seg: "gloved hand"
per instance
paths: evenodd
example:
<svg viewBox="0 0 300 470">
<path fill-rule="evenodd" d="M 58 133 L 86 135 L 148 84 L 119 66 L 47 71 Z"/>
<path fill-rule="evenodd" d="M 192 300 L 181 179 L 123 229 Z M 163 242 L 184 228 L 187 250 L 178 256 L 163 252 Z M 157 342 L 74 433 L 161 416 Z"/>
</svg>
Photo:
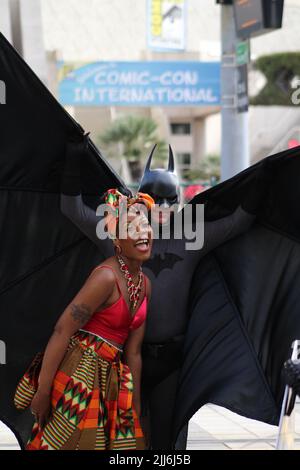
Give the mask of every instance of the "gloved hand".
<svg viewBox="0 0 300 470">
<path fill-rule="evenodd" d="M 260 168 L 256 170 L 256 175 L 252 184 L 252 186 L 247 192 L 246 190 L 241 202 L 241 206 L 245 211 L 255 215 L 257 214 L 264 201 L 271 180 L 272 170 L 271 172 L 272 165 L 268 157 L 262 163 Z"/>
</svg>

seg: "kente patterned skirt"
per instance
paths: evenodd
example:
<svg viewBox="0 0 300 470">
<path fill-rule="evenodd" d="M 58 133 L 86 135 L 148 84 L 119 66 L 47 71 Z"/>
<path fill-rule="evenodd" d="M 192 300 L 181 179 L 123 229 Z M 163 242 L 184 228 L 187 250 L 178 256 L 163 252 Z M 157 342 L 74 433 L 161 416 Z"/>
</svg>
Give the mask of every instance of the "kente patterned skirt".
<svg viewBox="0 0 300 470">
<path fill-rule="evenodd" d="M 38 428 L 38 422 L 34 425 L 25 450 L 120 450 L 145 449 L 145 441 L 138 417 L 132 404 L 133 381 L 131 372 L 128 366 L 121 362 L 121 351 L 106 342 L 99 337 L 90 333 L 78 331 L 71 338 L 65 355 L 54 378 L 51 396 L 51 414 L 47 423 L 40 432 Z"/>
</svg>

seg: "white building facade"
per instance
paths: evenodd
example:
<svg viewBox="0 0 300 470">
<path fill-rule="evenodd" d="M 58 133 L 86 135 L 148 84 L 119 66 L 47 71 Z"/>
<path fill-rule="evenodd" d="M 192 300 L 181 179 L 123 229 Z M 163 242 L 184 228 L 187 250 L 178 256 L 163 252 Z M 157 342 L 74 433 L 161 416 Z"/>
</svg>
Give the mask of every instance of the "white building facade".
<svg viewBox="0 0 300 470">
<path fill-rule="evenodd" d="M 38 0 L 1 0 L 0 5 L 0 30 L 20 48 L 25 59 L 56 95 L 57 88 L 56 60 L 73 62 L 163 60 L 182 61 L 190 60 L 201 61 L 220 60 L 220 6 L 213 0 L 186 0 L 185 50 L 177 52 L 155 52 L 148 47 L 147 34 L 147 0 Z M 165 107 L 119 107 L 112 109 L 108 107 L 86 107 L 71 107 L 69 110 L 85 129 L 91 131 L 92 138 L 96 139 L 112 120 L 123 114 L 138 114 L 153 117 L 158 124 L 160 136 L 173 145 L 176 152 L 178 166 L 182 168 L 196 168 L 202 158 L 210 154 L 220 154 L 220 110 L 217 106 Z M 250 153 L 252 162 L 286 146 L 287 139 L 300 136 L 300 109 L 292 105 L 288 107 L 250 107 L 249 121 L 250 131 Z M 252 60 L 260 55 L 282 52 L 298 51 L 299 45 L 300 0 L 285 0 L 285 5 L 282 29 L 251 40 L 251 54 Z M 254 76 L 250 78 L 250 86 L 256 88 L 261 77 Z"/>
</svg>

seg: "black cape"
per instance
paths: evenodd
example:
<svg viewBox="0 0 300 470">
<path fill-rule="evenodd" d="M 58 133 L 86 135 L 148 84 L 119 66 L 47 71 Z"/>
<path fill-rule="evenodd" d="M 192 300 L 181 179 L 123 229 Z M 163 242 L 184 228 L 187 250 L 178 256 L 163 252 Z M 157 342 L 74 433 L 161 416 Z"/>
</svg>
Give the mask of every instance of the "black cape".
<svg viewBox="0 0 300 470">
<path fill-rule="evenodd" d="M 300 193 L 300 146 L 268 157 L 269 178 L 265 198 L 261 203 L 257 218 L 250 230 L 218 247 L 201 260 L 194 276 L 189 308 L 190 319 L 185 337 L 184 360 L 179 385 L 174 430 L 174 439 L 182 427 L 200 407 L 207 403 L 213 403 L 227 408 L 246 417 L 278 425 L 285 384 L 281 373 L 283 363 L 291 354 L 291 343 L 300 337 L 300 215 L 299 209 Z M 193 202 L 205 203 L 205 218 L 210 221 L 233 212 L 246 192 L 255 190 L 256 176 L 261 170 L 262 160 L 232 178 L 195 197 Z"/>
<path fill-rule="evenodd" d="M 95 246 L 60 213 L 60 185 L 66 142 L 82 138 L 83 130 L 56 101 L 0 33 L 0 78 L 6 82 L 7 104 L 0 107 L 1 117 L 0 161 L 1 219 L 0 339 L 6 343 L 6 364 L 0 364 L 0 419 L 12 429 L 22 446 L 27 442 L 33 422 L 29 411 L 21 412 L 13 406 L 13 398 L 17 382 L 37 352 L 44 349 L 56 320 L 83 283 L 92 267 L 101 261 L 101 255 Z M 243 415 L 277 424 L 283 385 L 280 377 L 281 365 L 290 352 L 290 342 L 300 336 L 299 295 L 300 258 L 299 254 L 300 220 L 297 211 L 300 150 L 296 149 L 269 158 L 274 162 L 274 178 L 256 224 L 245 234 L 221 246 L 202 260 L 195 275 L 191 294 L 190 313 L 191 317 L 185 341 L 185 357 L 178 392 L 178 400 L 174 430 L 174 437 L 187 420 L 205 403 L 218 403 Z M 206 218 L 213 220 L 233 212 L 242 198 L 244 191 L 255 190 L 255 175 L 260 163 L 195 198 L 193 202 L 206 202 Z M 96 207 L 100 194 L 110 187 L 123 186 L 122 182 L 90 140 L 89 151 L 82 172 L 83 195 L 90 206 Z"/>
<path fill-rule="evenodd" d="M 12 400 L 16 384 L 28 366 L 36 352 L 44 348 L 49 339 L 55 322 L 85 280 L 92 268 L 102 260 L 101 253 L 60 211 L 60 181 L 65 158 L 65 148 L 68 141 L 82 140 L 83 130 L 66 112 L 4 37 L 0 33 L 0 78 L 6 84 L 6 104 L 0 107 L 0 245 L 1 249 L 0 264 L 0 340 L 6 343 L 6 364 L 0 364 L 0 418 L 13 430 L 21 446 L 27 439 L 33 422 L 29 411 L 21 413 L 15 409 Z M 83 171 L 83 193 L 89 205 L 96 206 L 100 196 L 106 189 L 124 185 L 90 140 Z"/>
</svg>

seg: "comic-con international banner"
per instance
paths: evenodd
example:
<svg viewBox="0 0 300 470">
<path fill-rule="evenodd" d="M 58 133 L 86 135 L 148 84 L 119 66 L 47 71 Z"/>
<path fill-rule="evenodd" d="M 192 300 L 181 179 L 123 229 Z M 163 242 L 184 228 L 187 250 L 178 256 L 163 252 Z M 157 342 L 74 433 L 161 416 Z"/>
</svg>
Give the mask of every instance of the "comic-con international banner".
<svg viewBox="0 0 300 470">
<path fill-rule="evenodd" d="M 183 50 L 185 47 L 185 31 L 187 0 L 148 0 L 148 10 L 147 15 L 148 31 L 148 47 L 152 49 L 165 50 Z"/>
<path fill-rule="evenodd" d="M 169 61 L 147 61 L 125 62 L 119 61 L 117 62 L 73 63 L 60 63 L 58 75 L 59 87 L 59 100 L 62 105 L 83 106 L 216 106 L 220 104 L 220 62 L 183 61 L 179 62 Z"/>
</svg>

